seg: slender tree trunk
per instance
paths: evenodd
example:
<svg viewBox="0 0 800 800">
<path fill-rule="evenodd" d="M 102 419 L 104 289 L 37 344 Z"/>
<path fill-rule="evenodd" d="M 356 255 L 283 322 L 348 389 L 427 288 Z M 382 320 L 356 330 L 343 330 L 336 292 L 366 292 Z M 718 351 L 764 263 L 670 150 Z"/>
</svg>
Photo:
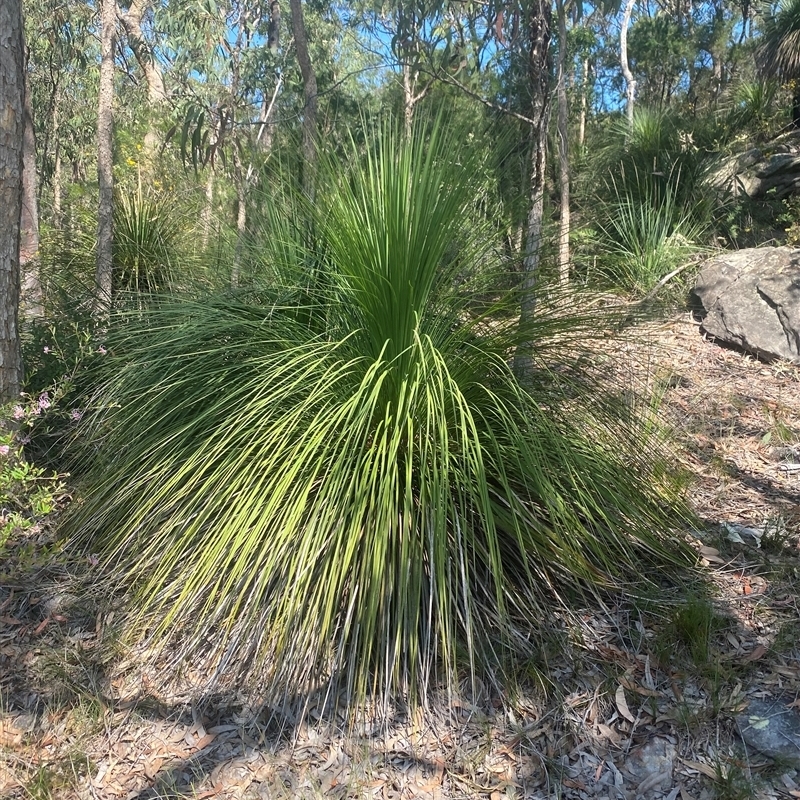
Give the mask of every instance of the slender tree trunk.
<svg viewBox="0 0 800 800">
<path fill-rule="evenodd" d="M 265 96 L 262 105 L 262 110 L 259 129 L 256 139 L 256 146 L 266 155 L 271 152 L 275 133 L 275 112 L 277 99 L 283 84 L 283 74 L 278 76 L 272 96 L 269 102 Z M 267 40 L 269 48 L 273 55 L 278 53 L 280 45 L 281 9 L 279 0 L 270 0 L 270 17 Z M 252 162 L 248 169 L 248 182 L 252 175 Z"/>
<path fill-rule="evenodd" d="M 432 85 L 432 80 L 429 80 L 421 89 L 417 90 L 419 82 L 419 73 L 414 71 L 410 64 L 404 63 L 402 66 L 403 84 L 403 97 L 404 129 L 406 137 L 410 137 L 412 129 L 415 110 L 417 104 L 426 96 Z"/>
<path fill-rule="evenodd" d="M 581 154 L 584 154 L 588 100 L 589 78 L 589 59 L 584 57 L 582 68 L 581 95 L 581 105 L 579 121 L 578 144 Z"/>
<path fill-rule="evenodd" d="M 550 89 L 549 48 L 551 32 L 551 12 L 548 0 L 534 0 L 530 6 L 528 23 L 529 33 L 529 57 L 528 70 L 530 101 L 530 143 L 531 163 L 529 189 L 530 203 L 526 224 L 525 249 L 521 290 L 521 303 L 520 326 L 524 329 L 533 319 L 536 307 L 536 294 L 542 243 L 546 170 L 546 147 L 550 102 Z M 521 378 L 529 375 L 533 366 L 533 342 L 522 342 L 517 349 L 514 360 L 514 370 Z"/>
<path fill-rule="evenodd" d="M 61 75 L 57 73 L 51 80 L 52 88 L 47 108 L 42 119 L 50 120 L 52 124 L 43 126 L 44 134 L 41 149 L 42 159 L 45 163 L 50 155 L 51 141 L 58 145 L 58 129 L 59 109 L 61 90 Z M 38 200 L 40 207 L 43 185 L 42 181 L 37 186 Z M 54 70 L 51 62 L 50 68 L 51 76 Z M 26 76 L 26 93 L 28 90 L 28 80 Z M 26 65 L 29 57 L 26 48 Z"/>
<path fill-rule="evenodd" d="M 54 167 L 52 180 L 53 200 L 51 223 L 56 230 L 60 230 L 62 223 L 62 185 L 61 178 L 62 164 L 60 140 L 60 107 L 57 101 L 52 108 L 52 122 L 50 135 L 54 145 Z"/>
<path fill-rule="evenodd" d="M 536 307 L 536 293 L 541 253 L 544 211 L 544 200 L 546 173 L 546 126 L 542 124 L 530 128 L 531 165 L 529 182 L 530 204 L 526 220 L 521 301 L 521 313 L 520 322 L 525 325 L 533 319 Z"/>
<path fill-rule="evenodd" d="M 558 108 L 557 133 L 559 168 L 560 202 L 558 262 L 559 283 L 565 287 L 570 283 L 570 177 L 568 131 L 568 110 L 566 78 L 566 62 L 567 32 L 565 6 L 565 0 L 556 0 L 559 43 L 557 67 L 557 104 Z"/>
<path fill-rule="evenodd" d="M 304 110 L 302 126 L 302 150 L 303 154 L 302 187 L 305 194 L 313 201 L 317 155 L 317 121 L 318 93 L 316 77 L 310 58 L 301 0 L 290 0 L 291 21 L 296 50 L 304 88 Z"/>
<path fill-rule="evenodd" d="M 231 278 L 231 285 L 235 288 L 239 285 L 241 273 L 241 266 L 245 240 L 247 219 L 246 202 L 247 191 L 245 173 L 237 150 L 233 147 L 233 155 L 237 201 L 237 236 Z"/>
<path fill-rule="evenodd" d="M 267 42 L 270 50 L 274 55 L 278 52 L 280 43 L 281 11 L 279 0 L 271 0 L 270 5 L 270 20 L 268 28 L 268 35 Z"/>
<path fill-rule="evenodd" d="M 405 62 L 402 66 L 403 96 L 404 127 L 406 138 L 410 137 L 412 131 L 415 100 L 413 90 L 411 74 L 411 66 Z"/>
<path fill-rule="evenodd" d="M 205 193 L 205 202 L 201 214 L 201 226 L 202 248 L 204 252 L 208 247 L 211 232 L 213 211 L 213 201 L 215 177 L 214 169 L 211 165 L 207 167 L 208 172 L 206 180 Z"/>
<path fill-rule="evenodd" d="M 101 0 L 101 61 L 98 100 L 98 171 L 99 193 L 97 251 L 96 280 L 97 304 L 96 309 L 98 316 L 105 317 L 110 312 L 112 292 L 113 203 L 113 111 L 114 89 L 114 59 L 116 15 L 116 0 Z"/>
<path fill-rule="evenodd" d="M 167 95 L 159 62 L 154 58 L 152 50 L 143 33 L 141 25 L 142 19 L 151 4 L 151 0 L 133 0 L 126 12 L 116 6 L 116 13 L 124 28 L 129 45 L 144 76 L 148 91 L 149 114 L 148 127 L 144 138 L 142 163 L 146 174 L 151 173 L 158 148 L 158 135 L 155 124 L 158 109 L 166 103 Z"/>
<path fill-rule="evenodd" d="M 631 127 L 633 120 L 635 96 L 637 83 L 629 67 L 627 48 L 627 42 L 628 30 L 635 0 L 627 0 L 625 7 L 621 24 L 620 37 L 620 60 L 621 70 L 626 83 L 626 113 L 629 125 Z"/>
<path fill-rule="evenodd" d="M 402 61 L 401 69 L 402 73 L 403 105 L 404 131 L 407 138 L 411 135 L 416 105 L 426 96 L 432 85 L 432 80 L 428 80 L 420 89 L 420 72 L 416 63 L 419 51 L 419 24 L 414 10 L 409 14 L 401 4 L 398 10 L 397 28 L 403 32 L 406 43 L 400 48 Z"/>
<path fill-rule="evenodd" d="M 55 229 L 60 231 L 62 226 L 63 219 L 62 204 L 62 164 L 60 143 L 57 139 L 55 147 L 54 162 L 54 169 L 52 181 L 53 197 L 52 220 L 52 224 Z"/>
<path fill-rule="evenodd" d="M 275 134 L 275 112 L 277 99 L 283 85 L 283 75 L 278 78 L 270 100 L 264 97 L 259 122 L 259 129 L 256 138 L 256 146 L 265 157 L 271 153 Z M 248 166 L 246 177 L 246 184 L 249 185 L 254 172 L 254 167 L 252 159 Z"/>
<path fill-rule="evenodd" d="M 213 202 L 216 176 L 213 159 L 207 166 L 208 172 L 205 187 L 205 202 L 201 212 L 202 248 L 204 252 L 208 247 L 213 225 L 212 224 L 214 207 Z M 223 129 L 223 120 L 222 113 L 214 116 L 214 118 L 210 140 L 212 147 L 216 149 L 219 144 Z"/>
<path fill-rule="evenodd" d="M 36 143 L 31 102 L 30 84 L 26 68 L 24 81 L 25 91 L 23 157 L 23 173 L 20 254 L 21 298 L 21 315 L 28 319 L 40 319 L 43 315 L 39 246 L 40 246 L 37 180 L 36 165 Z"/>
<path fill-rule="evenodd" d="M 0 403 L 7 403 L 18 398 L 22 377 L 22 364 L 18 328 L 20 224 L 22 198 L 24 118 L 24 60 L 21 0 L 4 0 L 0 5 Z"/>
</svg>

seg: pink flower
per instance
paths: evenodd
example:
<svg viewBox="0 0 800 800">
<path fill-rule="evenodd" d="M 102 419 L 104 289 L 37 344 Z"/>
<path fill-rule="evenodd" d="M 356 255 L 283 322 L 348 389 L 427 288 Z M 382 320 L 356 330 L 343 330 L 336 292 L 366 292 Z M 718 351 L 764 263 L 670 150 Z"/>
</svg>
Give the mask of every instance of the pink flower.
<svg viewBox="0 0 800 800">
<path fill-rule="evenodd" d="M 72 409 L 70 413 L 70 417 L 73 421 L 77 422 L 81 420 L 84 412 L 79 409 Z"/>
<path fill-rule="evenodd" d="M 51 402 L 48 393 L 44 391 L 40 396 L 37 403 L 39 410 L 46 410 L 51 406 Z"/>
<path fill-rule="evenodd" d="M 8 445 L 0 445 L 0 455 L 7 457 L 9 455 L 10 451 L 10 446 Z"/>
<path fill-rule="evenodd" d="M 46 354 L 48 354 L 52 352 L 51 348 L 48 346 L 44 346 L 43 351 Z"/>
<path fill-rule="evenodd" d="M 12 416 L 14 420 L 19 421 L 25 418 L 25 410 L 19 405 L 15 405 L 12 411 Z"/>
<path fill-rule="evenodd" d="M 97 352 L 102 355 L 108 354 L 107 353 L 107 349 L 103 346 L 102 345 L 98 347 Z"/>
</svg>

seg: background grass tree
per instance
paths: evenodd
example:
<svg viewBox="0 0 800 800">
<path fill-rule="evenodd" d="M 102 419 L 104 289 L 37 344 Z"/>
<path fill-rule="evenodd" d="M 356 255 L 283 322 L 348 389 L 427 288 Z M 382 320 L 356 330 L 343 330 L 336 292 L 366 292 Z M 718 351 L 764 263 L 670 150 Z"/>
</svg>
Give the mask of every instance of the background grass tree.
<svg viewBox="0 0 800 800">
<path fill-rule="evenodd" d="M 796 0 L 782 0 L 774 12 L 768 15 L 765 21 L 763 36 L 756 51 L 758 64 L 763 75 L 779 79 L 785 83 L 792 83 L 792 126 L 796 129 L 800 129 L 800 2 Z"/>
</svg>

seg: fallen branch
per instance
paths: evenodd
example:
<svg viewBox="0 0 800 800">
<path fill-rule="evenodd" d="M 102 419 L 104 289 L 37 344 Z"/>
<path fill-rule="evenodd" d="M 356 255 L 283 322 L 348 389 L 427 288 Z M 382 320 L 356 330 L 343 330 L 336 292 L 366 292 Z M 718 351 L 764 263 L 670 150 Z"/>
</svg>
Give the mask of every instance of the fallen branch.
<svg viewBox="0 0 800 800">
<path fill-rule="evenodd" d="M 694 259 L 680 266 L 669 273 L 659 280 L 653 288 L 644 297 L 640 302 L 645 303 L 653 298 L 663 286 L 690 266 L 697 264 L 697 259 Z"/>
</svg>

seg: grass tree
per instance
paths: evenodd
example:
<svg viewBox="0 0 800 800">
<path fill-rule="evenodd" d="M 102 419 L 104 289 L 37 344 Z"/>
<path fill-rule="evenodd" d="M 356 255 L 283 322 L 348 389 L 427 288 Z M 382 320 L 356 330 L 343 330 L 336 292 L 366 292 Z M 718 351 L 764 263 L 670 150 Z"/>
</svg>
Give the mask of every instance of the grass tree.
<svg viewBox="0 0 800 800">
<path fill-rule="evenodd" d="M 543 308 L 524 331 L 495 309 L 478 313 L 463 278 L 497 252 L 474 218 L 475 174 L 453 135 L 417 128 L 409 138 L 388 124 L 364 147 L 353 146 L 346 165 L 321 159 L 316 207 L 299 198 L 291 215 L 274 203 L 264 258 L 272 280 L 248 293 L 165 303 L 120 323 L 109 337 L 105 377 L 93 397 L 94 414 L 85 416 L 85 489 L 67 525 L 99 557 L 107 584 L 131 590 L 127 634 L 147 641 L 149 652 L 208 664 L 219 679 L 256 678 L 269 697 L 327 687 L 357 702 L 371 695 L 421 697 L 434 680 L 452 683 L 470 672 L 497 675 L 537 653 L 537 635 L 557 611 L 606 589 L 638 585 L 687 560 L 683 551 L 667 543 L 681 514 L 672 487 L 621 406 L 563 387 L 544 365 L 582 331 L 578 318 L 548 320 Z M 531 383 L 521 386 L 510 365 L 515 341 L 537 342 Z"/>
<path fill-rule="evenodd" d="M 766 18 L 763 35 L 756 54 L 757 60 L 761 73 L 766 76 L 777 78 L 787 83 L 792 83 L 792 124 L 794 128 L 800 128 L 800 0 L 781 0 L 775 11 Z"/>
</svg>

